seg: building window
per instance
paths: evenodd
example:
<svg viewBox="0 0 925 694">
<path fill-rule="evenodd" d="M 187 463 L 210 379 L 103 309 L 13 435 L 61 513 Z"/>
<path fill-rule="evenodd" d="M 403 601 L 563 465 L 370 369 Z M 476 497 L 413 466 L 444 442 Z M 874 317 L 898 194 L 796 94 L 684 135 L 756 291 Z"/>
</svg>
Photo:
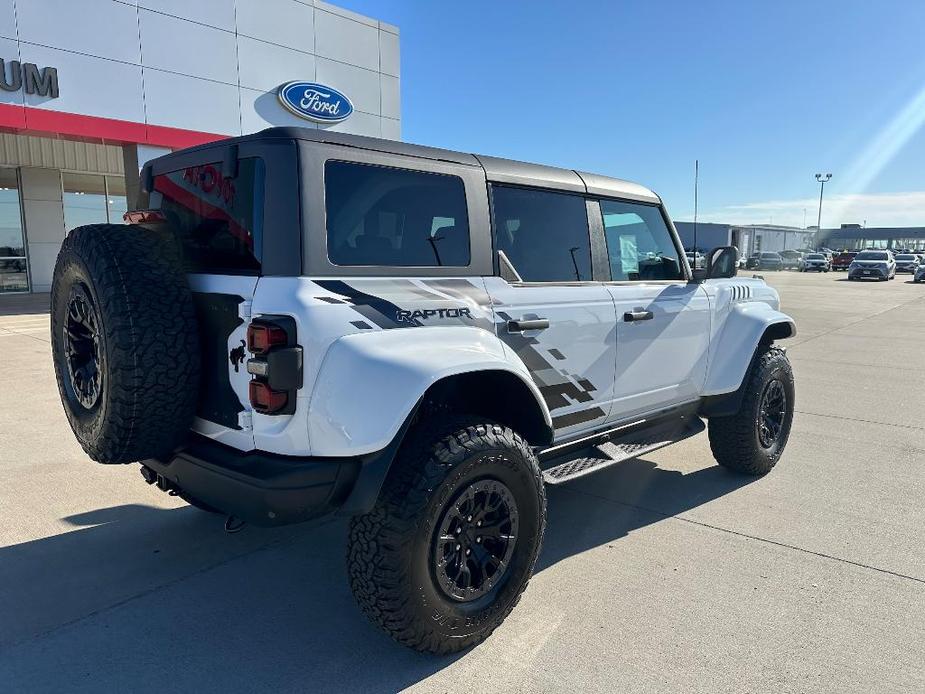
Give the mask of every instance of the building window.
<svg viewBox="0 0 925 694">
<path fill-rule="evenodd" d="M 67 173 L 62 173 L 62 179 L 65 226 L 67 230 L 90 224 L 104 223 L 108 222 L 104 177 L 100 175 Z"/>
<path fill-rule="evenodd" d="M 128 210 L 127 204 L 126 183 L 124 177 L 119 177 L 107 176 L 105 179 L 107 195 L 107 207 L 109 222 L 114 224 L 123 223 L 123 216 Z"/>
<path fill-rule="evenodd" d="M 62 182 L 65 225 L 68 230 L 88 224 L 107 223 L 123 223 L 123 215 L 127 210 L 125 181 L 123 177 L 96 175 L 92 174 L 62 173 Z"/>
<path fill-rule="evenodd" d="M 0 293 L 26 292 L 29 288 L 25 247 L 19 194 L 16 169 L 0 168 Z"/>
</svg>

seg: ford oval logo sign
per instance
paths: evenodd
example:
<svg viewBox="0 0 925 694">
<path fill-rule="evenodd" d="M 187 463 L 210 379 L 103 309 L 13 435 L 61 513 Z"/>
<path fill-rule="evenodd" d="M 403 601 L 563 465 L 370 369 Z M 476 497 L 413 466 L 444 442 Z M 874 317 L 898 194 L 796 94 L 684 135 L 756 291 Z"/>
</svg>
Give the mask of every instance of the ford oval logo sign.
<svg viewBox="0 0 925 694">
<path fill-rule="evenodd" d="M 321 123 L 337 123 L 343 121 L 351 115 L 354 109 L 350 99 L 337 90 L 322 84 L 300 81 L 294 81 L 279 86 L 278 97 L 283 106 L 296 115 L 306 119 Z"/>
</svg>

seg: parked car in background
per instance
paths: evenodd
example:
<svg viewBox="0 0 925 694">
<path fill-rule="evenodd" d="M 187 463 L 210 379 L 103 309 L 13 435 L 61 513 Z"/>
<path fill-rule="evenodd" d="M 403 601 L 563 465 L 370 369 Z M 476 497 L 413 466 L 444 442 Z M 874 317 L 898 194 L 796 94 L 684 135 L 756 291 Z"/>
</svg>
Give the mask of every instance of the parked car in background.
<svg viewBox="0 0 925 694">
<path fill-rule="evenodd" d="M 896 272 L 905 272 L 914 274 L 920 263 L 919 257 L 915 254 L 911 253 L 900 253 L 895 256 L 896 268 Z"/>
<path fill-rule="evenodd" d="M 877 279 L 883 281 L 894 279 L 896 274 L 896 263 L 891 252 L 886 250 L 867 250 L 859 253 L 848 268 L 848 280 L 871 279 Z"/>
<path fill-rule="evenodd" d="M 815 253 L 804 256 L 800 267 L 800 272 L 814 271 L 829 272 L 831 268 L 830 260 L 822 253 Z"/>
<path fill-rule="evenodd" d="M 698 251 L 687 251 L 686 256 L 689 264 L 692 269 L 700 269 L 704 267 L 704 258 L 703 254 Z"/>
<path fill-rule="evenodd" d="M 799 269 L 804 256 L 802 252 L 795 250 L 785 250 L 780 252 L 783 265 L 783 269 L 788 269 L 795 270 Z"/>
<path fill-rule="evenodd" d="M 925 263 L 921 263 L 917 268 L 914 274 L 913 280 L 916 284 L 925 280 Z"/>
<path fill-rule="evenodd" d="M 768 251 L 759 253 L 756 269 L 778 270 L 778 271 L 783 269 L 783 262 L 780 254 L 776 252 L 766 252 Z"/>
<path fill-rule="evenodd" d="M 832 260 L 831 265 L 831 269 L 836 270 L 847 270 L 851 263 L 857 255 L 858 251 L 843 251 L 835 256 Z"/>
</svg>

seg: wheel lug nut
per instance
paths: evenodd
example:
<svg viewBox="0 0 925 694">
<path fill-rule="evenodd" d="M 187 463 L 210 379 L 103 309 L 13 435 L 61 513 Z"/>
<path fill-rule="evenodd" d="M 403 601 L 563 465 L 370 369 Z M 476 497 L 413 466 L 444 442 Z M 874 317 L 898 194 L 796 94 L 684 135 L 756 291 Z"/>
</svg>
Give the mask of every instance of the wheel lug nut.
<svg viewBox="0 0 925 694">
<path fill-rule="evenodd" d="M 461 545 L 457 543 L 455 548 L 457 551 L 461 549 Z"/>
<path fill-rule="evenodd" d="M 481 527 L 482 523 L 482 521 L 480 520 L 475 524 L 479 527 Z"/>
<path fill-rule="evenodd" d="M 476 538 L 476 543 L 481 543 L 482 539 L 480 535 L 479 537 Z"/>
<path fill-rule="evenodd" d="M 472 516 L 470 515 L 468 516 L 467 517 L 467 522 L 471 522 L 472 520 Z"/>
<path fill-rule="evenodd" d="M 465 553 L 467 556 L 471 554 L 471 549 L 466 549 Z"/>
</svg>

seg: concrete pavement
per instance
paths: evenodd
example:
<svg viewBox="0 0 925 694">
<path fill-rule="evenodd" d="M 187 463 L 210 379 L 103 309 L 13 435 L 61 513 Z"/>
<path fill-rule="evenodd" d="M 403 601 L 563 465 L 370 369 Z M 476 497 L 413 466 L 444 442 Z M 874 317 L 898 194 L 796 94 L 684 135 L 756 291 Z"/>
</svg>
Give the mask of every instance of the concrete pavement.
<svg viewBox="0 0 925 694">
<path fill-rule="evenodd" d="M 0 677 L 9 691 L 191 690 L 208 691 L 564 691 L 925 691 L 925 368 L 925 285 L 912 285 L 904 275 L 889 283 L 848 283 L 841 274 L 764 273 L 781 292 L 785 309 L 797 319 L 799 335 L 787 345 L 797 376 L 797 414 L 788 451 L 773 473 L 759 480 L 737 477 L 714 466 L 705 434 L 550 491 L 548 534 L 537 572 L 517 610 L 486 643 L 452 659 L 423 656 L 398 646 L 369 626 L 353 605 L 344 571 L 344 521 L 267 531 L 249 527 L 235 536 L 222 533 L 221 521 L 142 484 L 137 466 L 105 467 L 90 463 L 72 437 L 60 408 L 49 358 L 47 316 L 27 299 L 14 308 L 0 298 L 0 353 L 4 364 L 0 424 Z"/>
</svg>

